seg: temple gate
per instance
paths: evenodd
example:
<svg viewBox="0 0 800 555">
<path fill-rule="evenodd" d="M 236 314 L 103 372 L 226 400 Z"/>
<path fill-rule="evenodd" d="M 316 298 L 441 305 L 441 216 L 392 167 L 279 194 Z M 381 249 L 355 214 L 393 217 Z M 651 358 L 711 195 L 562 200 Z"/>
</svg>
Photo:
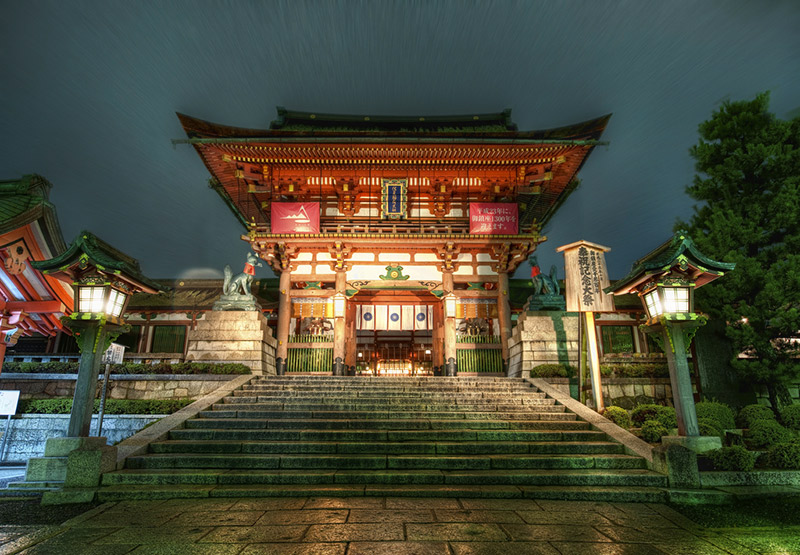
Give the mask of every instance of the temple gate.
<svg viewBox="0 0 800 555">
<path fill-rule="evenodd" d="M 211 184 L 247 230 L 243 237 L 280 278 L 276 361 L 279 374 L 286 372 L 453 375 L 459 372 L 506 373 L 511 325 L 508 277 L 546 239 L 539 232 L 576 186 L 575 174 L 599 139 L 609 116 L 558 129 L 519 132 L 508 111 L 492 114 L 445 117 L 342 116 L 278 110 L 279 118 L 266 130 L 236 128 L 178 115 L 191 142 L 212 174 Z"/>
</svg>

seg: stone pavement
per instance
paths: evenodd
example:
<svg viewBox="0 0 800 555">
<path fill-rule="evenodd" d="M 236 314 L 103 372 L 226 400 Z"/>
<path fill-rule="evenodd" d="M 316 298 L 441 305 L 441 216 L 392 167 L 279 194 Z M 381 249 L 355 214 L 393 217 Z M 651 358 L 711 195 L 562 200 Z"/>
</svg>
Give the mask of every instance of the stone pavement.
<svg viewBox="0 0 800 555">
<path fill-rule="evenodd" d="M 295 554 L 334 555 L 429 554 L 455 555 L 478 554 L 626 554 L 755 554 L 800 553 L 800 528 L 709 530 L 696 525 L 666 505 L 520 499 L 462 499 L 360 498 L 277 498 L 134 501 L 106 503 L 59 526 L 41 527 L 0 526 L 0 553 L 33 555 L 202 554 L 214 555 Z"/>
</svg>

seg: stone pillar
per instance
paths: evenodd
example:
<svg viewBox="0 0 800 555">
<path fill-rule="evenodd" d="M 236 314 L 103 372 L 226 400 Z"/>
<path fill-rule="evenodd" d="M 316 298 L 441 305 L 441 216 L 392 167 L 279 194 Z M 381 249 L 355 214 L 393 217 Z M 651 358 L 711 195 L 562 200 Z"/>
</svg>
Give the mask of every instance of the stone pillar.
<svg viewBox="0 0 800 555">
<path fill-rule="evenodd" d="M 291 286 L 291 275 L 290 271 L 287 267 L 281 273 L 279 281 L 279 300 L 277 334 L 276 365 L 276 371 L 277 375 L 285 375 L 288 362 L 288 341 L 291 318 L 291 300 L 290 296 Z"/>
<path fill-rule="evenodd" d="M 673 402 L 676 412 L 679 436 L 699 436 L 699 432 L 691 376 L 686 354 L 689 346 L 686 332 L 687 328 L 697 327 L 697 322 L 692 321 L 684 323 L 666 322 L 663 327 L 663 349 L 666 355 L 670 374 L 670 380 L 673 396 Z"/>
<path fill-rule="evenodd" d="M 345 374 L 345 361 L 346 341 L 346 324 L 344 316 L 335 316 L 334 321 L 334 340 L 333 363 L 332 372 L 334 376 L 341 376 Z M 340 270 L 336 272 L 335 285 L 336 295 L 344 295 L 346 286 L 346 271 Z"/>
<path fill-rule="evenodd" d="M 455 317 L 448 317 L 446 310 L 444 316 L 444 372 L 445 376 L 457 376 L 457 371 L 456 335 L 455 322 Z M 454 283 L 452 271 L 445 271 L 443 273 L 443 289 L 446 294 L 451 294 L 454 290 Z"/>
<path fill-rule="evenodd" d="M 105 324 L 96 320 L 69 320 L 65 323 L 75 335 L 81 354 L 73 401 L 67 433 L 67 437 L 88 437 L 90 433 L 90 427 L 96 391 L 98 375 L 102 357 L 109 344 L 120 334 L 130 329 L 127 325 Z"/>
<path fill-rule="evenodd" d="M 354 304 L 348 302 L 347 310 L 346 331 L 346 336 L 345 343 L 351 347 L 345 349 L 345 359 L 346 371 L 351 375 L 355 375 L 355 370 L 357 362 L 357 355 L 358 349 L 357 340 L 356 317 L 357 313 Z"/>
<path fill-rule="evenodd" d="M 502 272 L 498 274 L 498 295 L 497 299 L 502 355 L 503 363 L 506 373 L 508 373 L 509 367 L 509 342 L 512 332 L 512 327 L 509 288 L 509 280 L 507 272 Z"/>
</svg>

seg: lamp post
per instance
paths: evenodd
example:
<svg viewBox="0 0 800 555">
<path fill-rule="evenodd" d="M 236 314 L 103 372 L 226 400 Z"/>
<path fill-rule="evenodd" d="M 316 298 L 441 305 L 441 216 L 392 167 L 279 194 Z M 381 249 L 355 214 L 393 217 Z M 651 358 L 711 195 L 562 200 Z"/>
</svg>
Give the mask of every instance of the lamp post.
<svg viewBox="0 0 800 555">
<path fill-rule="evenodd" d="M 130 329 L 122 317 L 131 294 L 141 291 L 152 293 L 160 291 L 162 287 L 142 275 L 137 261 L 115 249 L 89 232 L 83 231 L 61 256 L 32 263 L 35 269 L 72 284 L 74 291 L 74 306 L 71 314 L 62 318 L 63 325 L 72 331 L 81 352 L 78 374 L 68 428 L 67 437 L 88 437 L 89 433 L 98 375 L 102 355 L 114 339 Z"/>
<path fill-rule="evenodd" d="M 650 334 L 662 348 L 667 358 L 679 436 L 699 436 L 691 377 L 687 357 L 691 342 L 698 329 L 707 322 L 707 316 L 694 312 L 694 290 L 734 269 L 736 264 L 713 261 L 702 254 L 684 232 L 677 232 L 671 239 L 643 258 L 635 262 L 631 271 L 627 276 L 603 290 L 611 295 L 638 294 L 647 315 L 647 322 L 640 327 L 644 332 Z"/>
</svg>

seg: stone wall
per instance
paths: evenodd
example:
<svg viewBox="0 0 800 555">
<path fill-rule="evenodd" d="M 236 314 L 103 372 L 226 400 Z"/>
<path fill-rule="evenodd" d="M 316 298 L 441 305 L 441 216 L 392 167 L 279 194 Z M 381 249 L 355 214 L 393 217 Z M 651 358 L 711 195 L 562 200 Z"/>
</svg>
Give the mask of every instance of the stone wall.
<svg viewBox="0 0 800 555">
<path fill-rule="evenodd" d="M 4 452 L 0 457 L 0 461 L 6 463 L 25 463 L 30 457 L 39 457 L 43 455 L 46 440 L 51 437 L 65 437 L 70 415 L 19 415 L 12 418 L 8 441 Z M 163 415 L 104 415 L 102 435 L 108 438 L 109 444 L 115 444 L 137 432 L 149 424 L 163 418 Z M 92 418 L 91 434 L 96 434 L 97 416 Z M 4 422 L 0 431 L 6 430 Z"/>
<path fill-rule="evenodd" d="M 249 366 L 254 374 L 262 375 L 276 375 L 275 354 L 277 341 L 273 336 L 272 329 L 268 326 L 266 317 L 259 311 L 212 311 L 207 313 L 202 320 L 198 320 L 196 329 L 188 332 L 185 362 L 212 362 L 241 363 Z"/>
<path fill-rule="evenodd" d="M 602 380 L 604 404 L 608 406 L 615 405 L 630 410 L 636 405 L 653 403 L 672 406 L 672 392 L 669 378 L 606 378 Z M 566 394 L 570 395 L 570 380 L 566 378 L 545 378 L 545 380 Z M 586 406 L 595 407 L 592 399 L 591 388 L 587 385 L 584 389 L 586 397 Z"/>
<path fill-rule="evenodd" d="M 521 314 L 512 332 L 512 336 L 509 341 L 509 377 L 527 377 L 533 367 L 542 364 L 560 363 L 577 366 L 579 349 L 578 341 L 579 318 L 577 313 L 566 313 L 558 311 L 526 311 Z"/>
<path fill-rule="evenodd" d="M 115 399 L 197 399 L 217 389 L 225 382 L 238 376 L 235 375 L 138 375 L 112 374 L 109 381 L 108 398 Z M 73 397 L 77 374 L 25 374 L 3 373 L 0 376 L 0 390 L 20 390 L 20 399 L 44 399 L 56 397 Z M 102 381 L 102 377 L 98 381 L 96 397 L 99 397 Z"/>
</svg>

